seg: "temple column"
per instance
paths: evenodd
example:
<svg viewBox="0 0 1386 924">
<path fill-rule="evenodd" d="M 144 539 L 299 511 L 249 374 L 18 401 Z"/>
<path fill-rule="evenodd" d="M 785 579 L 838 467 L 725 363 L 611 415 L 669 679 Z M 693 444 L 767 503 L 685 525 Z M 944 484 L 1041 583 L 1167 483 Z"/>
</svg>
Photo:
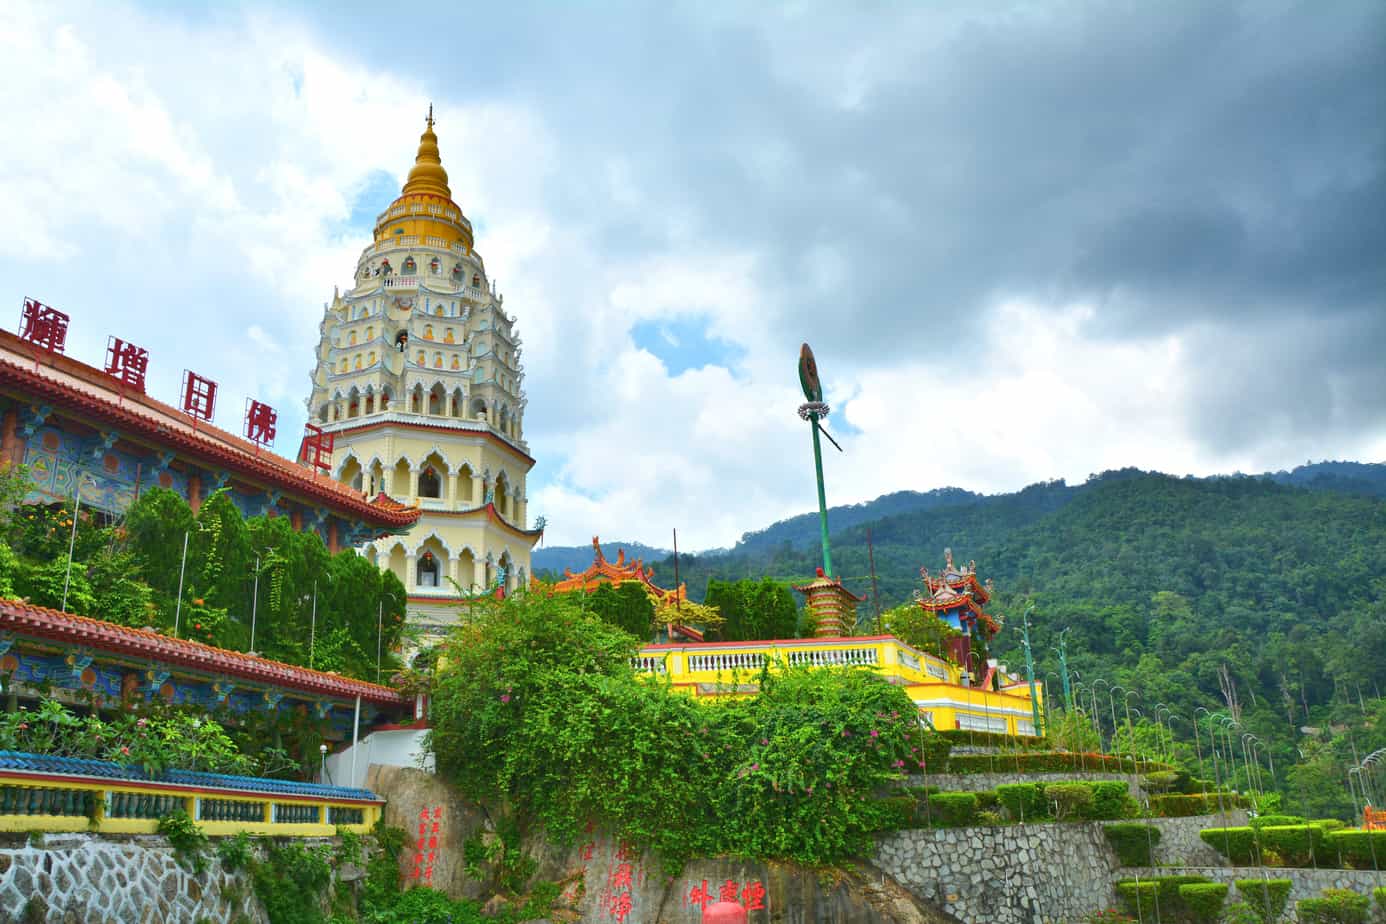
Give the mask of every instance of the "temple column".
<svg viewBox="0 0 1386 924">
<path fill-rule="evenodd" d="M 447 575 L 453 582 L 460 585 L 460 554 L 449 556 Z"/>
<path fill-rule="evenodd" d="M 451 509 L 457 509 L 458 505 L 458 472 L 455 470 L 448 472 L 448 479 L 447 498 L 448 504 Z"/>
<path fill-rule="evenodd" d="M 412 500 L 417 502 L 419 497 L 419 486 L 420 468 L 416 466 L 411 466 L 409 480 L 409 495 Z"/>
<path fill-rule="evenodd" d="M 474 506 L 481 506 L 484 500 L 484 480 L 482 476 L 478 474 L 472 474 L 473 489 L 472 500 Z"/>
<path fill-rule="evenodd" d="M 327 546 L 330 553 L 334 555 L 340 551 L 340 547 L 338 529 L 338 522 L 334 519 L 329 519 L 327 533 Z"/>
<path fill-rule="evenodd" d="M 202 488 L 200 475 L 196 474 L 190 474 L 187 480 L 188 489 L 188 504 L 194 516 L 198 514 L 202 500 Z M 299 528 L 296 523 L 295 528 Z"/>
<path fill-rule="evenodd" d="M 414 591 L 417 587 L 416 553 L 412 551 L 406 554 L 406 574 L 404 582 L 407 591 Z"/>
<path fill-rule="evenodd" d="M 526 528 L 527 522 L 527 497 L 519 497 L 516 502 L 516 514 L 515 519 L 516 525 L 522 529 Z"/>
</svg>

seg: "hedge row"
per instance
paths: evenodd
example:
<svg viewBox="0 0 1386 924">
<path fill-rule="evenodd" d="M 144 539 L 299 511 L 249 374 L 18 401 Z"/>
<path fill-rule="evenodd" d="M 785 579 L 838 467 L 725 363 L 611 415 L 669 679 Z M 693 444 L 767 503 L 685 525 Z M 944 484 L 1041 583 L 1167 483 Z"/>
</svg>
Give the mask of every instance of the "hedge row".
<svg viewBox="0 0 1386 924">
<path fill-rule="evenodd" d="M 1296 912 L 1300 924 L 1367 924 L 1371 897 L 1343 889 L 1325 889 L 1319 898 L 1302 899 L 1296 902 Z"/>
<path fill-rule="evenodd" d="M 1245 797 L 1229 792 L 1222 793 L 1174 794 L 1152 796 L 1149 801 L 1150 808 L 1153 814 L 1163 817 L 1188 817 L 1198 815 L 1213 814 L 1225 809 L 1245 807 L 1246 803 Z"/>
<path fill-rule="evenodd" d="M 1239 898 L 1251 906 L 1263 924 L 1272 924 L 1280 919 L 1287 904 L 1292 887 L 1292 881 L 1288 879 L 1243 879 L 1234 881 Z"/>
<path fill-rule="evenodd" d="M 1161 840 L 1161 832 L 1156 826 L 1140 823 L 1124 823 L 1104 826 L 1104 835 L 1116 854 L 1120 865 L 1126 867 L 1150 867 L 1154 865 L 1153 848 Z"/>
<path fill-rule="evenodd" d="M 1237 865 L 1262 865 L 1284 867 L 1316 866 L 1325 868 L 1386 869 L 1386 832 L 1341 828 L 1341 823 L 1331 819 L 1303 824 L 1250 826 L 1203 829 L 1200 838 Z"/>
<path fill-rule="evenodd" d="M 981 754 L 955 755 L 947 759 L 946 772 L 955 774 L 1000 773 L 1012 772 L 1029 773 L 1096 772 L 1129 774 L 1170 769 L 1167 765 L 1108 755 L 1050 752 L 1019 752 L 993 755 Z M 929 765 L 930 773 L 936 769 L 936 765 Z"/>
<path fill-rule="evenodd" d="M 1042 747 L 1047 743 L 1044 738 L 1038 737 L 956 729 L 938 730 L 937 735 L 952 745 L 981 746 L 1004 748 L 1026 747 L 1031 749 Z"/>
<path fill-rule="evenodd" d="M 1228 889 L 1226 885 L 1215 883 L 1202 876 L 1167 876 L 1140 880 L 1121 880 L 1116 883 L 1116 892 L 1133 915 L 1141 922 L 1179 920 L 1212 924 L 1218 921 Z"/>
<path fill-rule="evenodd" d="M 1123 781 L 1078 781 L 1070 782 L 1005 784 L 996 789 L 974 792 L 944 792 L 935 787 L 910 787 L 905 794 L 879 799 L 884 811 L 883 827 L 956 827 L 1002 823 L 1004 817 L 997 810 L 1004 810 L 1005 817 L 1013 821 L 1066 820 L 1112 820 L 1135 815 L 1136 807 Z"/>
</svg>

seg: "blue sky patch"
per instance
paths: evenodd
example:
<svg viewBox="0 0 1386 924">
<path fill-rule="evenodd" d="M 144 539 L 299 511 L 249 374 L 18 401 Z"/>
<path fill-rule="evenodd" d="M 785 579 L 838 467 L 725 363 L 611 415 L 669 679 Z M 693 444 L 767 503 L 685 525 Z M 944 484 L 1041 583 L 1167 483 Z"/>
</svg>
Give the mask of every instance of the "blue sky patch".
<svg viewBox="0 0 1386 924">
<path fill-rule="evenodd" d="M 705 318 L 696 317 L 668 320 L 639 322 L 631 330 L 631 338 L 635 345 L 657 357 L 664 363 L 670 374 L 676 376 L 688 370 L 713 365 L 730 368 L 743 357 L 744 351 L 741 347 L 708 335 L 708 324 Z"/>
<path fill-rule="evenodd" d="M 373 231 L 376 218 L 399 194 L 400 185 L 398 179 L 391 173 L 381 170 L 377 170 L 369 174 L 353 201 L 351 214 L 346 223 L 347 230 L 369 234 Z"/>
</svg>

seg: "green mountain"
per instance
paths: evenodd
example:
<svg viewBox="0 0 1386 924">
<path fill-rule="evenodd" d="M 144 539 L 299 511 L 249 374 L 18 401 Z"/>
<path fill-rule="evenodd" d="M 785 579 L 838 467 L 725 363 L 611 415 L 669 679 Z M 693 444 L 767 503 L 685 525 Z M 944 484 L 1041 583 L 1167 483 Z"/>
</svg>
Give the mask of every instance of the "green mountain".
<svg viewBox="0 0 1386 924">
<path fill-rule="evenodd" d="M 1191 738 L 1187 721 L 1196 708 L 1227 709 L 1225 689 L 1235 695 L 1245 728 L 1270 743 L 1281 778 L 1321 742 L 1299 729 L 1350 729 L 1358 721 L 1357 739 L 1334 738 L 1322 747 L 1362 753 L 1386 745 L 1386 714 L 1378 697 L 1386 674 L 1386 501 L 1377 489 L 1386 466 L 1363 466 L 1354 471 L 1306 470 L 1255 477 L 1180 478 L 1131 470 L 1104 473 L 1081 485 L 1045 482 L 1008 495 L 958 497 L 958 503 L 900 512 L 833 531 L 833 564 L 850 588 L 869 597 L 872 585 L 866 530 L 871 529 L 879 606 L 883 609 L 908 601 L 919 584 L 919 566 L 937 569 L 949 547 L 959 562 L 976 560 L 981 578 L 994 578 L 998 592 L 990 610 L 1010 620 L 991 652 L 1014 668 L 1024 664 L 1019 616 L 1033 602 L 1032 640 L 1041 679 L 1060 670 L 1053 648 L 1065 628 L 1070 669 L 1090 683 L 1098 677 L 1141 694 L 1131 705 L 1150 718 L 1158 705 L 1174 710 Z M 693 597 L 700 600 L 708 579 L 770 576 L 792 581 L 806 579 L 821 560 L 816 542 L 795 542 L 786 537 L 778 543 L 744 543 L 728 553 L 681 556 L 680 569 Z M 1325 771 L 1337 793 L 1320 811 L 1344 813 L 1347 797 L 1342 756 Z M 1095 704 L 1104 717 L 1123 708 L 1104 699 Z M 870 599 L 860 607 L 865 631 L 875 607 Z M 672 574 L 672 559 L 655 564 L 658 573 Z M 1091 688 L 1079 687 L 1084 703 L 1093 704 Z"/>
</svg>

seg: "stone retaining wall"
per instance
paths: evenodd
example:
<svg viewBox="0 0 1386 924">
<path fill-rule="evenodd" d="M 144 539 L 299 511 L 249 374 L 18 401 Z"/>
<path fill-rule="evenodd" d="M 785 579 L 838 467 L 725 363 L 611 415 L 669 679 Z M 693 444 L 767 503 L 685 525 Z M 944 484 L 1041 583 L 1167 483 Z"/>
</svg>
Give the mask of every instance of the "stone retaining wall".
<svg viewBox="0 0 1386 924">
<path fill-rule="evenodd" d="M 946 829 L 920 829 L 899 831 L 880 838 L 873 863 L 915 895 L 968 924 L 1042 924 L 1049 921 L 1076 920 L 1087 913 L 1112 906 L 1114 899 L 1112 868 L 1116 865 L 1099 823 L 1063 824 L 1056 823 Z"/>
<path fill-rule="evenodd" d="M 89 834 L 47 834 L 40 845 L 0 846 L 0 920 L 44 924 L 183 924 L 203 920 L 216 924 L 248 921 L 252 924 L 264 924 L 267 920 L 244 875 L 224 872 L 214 852 L 208 852 L 206 873 L 196 877 L 181 867 L 166 840 L 159 836 L 99 837 Z"/>
<path fill-rule="evenodd" d="M 1349 889 L 1363 895 L 1371 895 L 1373 889 L 1386 886 L 1386 872 L 1328 869 L 1188 866 L 1184 867 L 1161 867 L 1156 869 L 1122 870 L 1120 878 L 1149 878 L 1178 875 L 1199 875 L 1213 881 L 1231 884 L 1238 879 L 1289 879 L 1293 883 L 1287 906 L 1287 919 L 1295 922 L 1294 906 L 1296 901 L 1319 896 L 1324 889 L 1331 888 Z M 1228 892 L 1228 903 L 1240 900 L 1234 887 Z"/>
<path fill-rule="evenodd" d="M 1163 866 L 1221 866 L 1227 863 L 1226 858 L 1202 840 L 1198 834 L 1203 828 L 1246 825 L 1248 816 L 1244 809 L 1229 810 L 1225 815 L 1203 815 L 1180 818 L 1135 819 L 1134 821 L 1155 825 L 1161 831 L 1161 838 L 1153 852 L 1154 863 Z"/>
</svg>

